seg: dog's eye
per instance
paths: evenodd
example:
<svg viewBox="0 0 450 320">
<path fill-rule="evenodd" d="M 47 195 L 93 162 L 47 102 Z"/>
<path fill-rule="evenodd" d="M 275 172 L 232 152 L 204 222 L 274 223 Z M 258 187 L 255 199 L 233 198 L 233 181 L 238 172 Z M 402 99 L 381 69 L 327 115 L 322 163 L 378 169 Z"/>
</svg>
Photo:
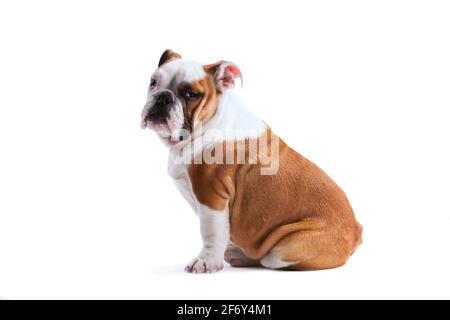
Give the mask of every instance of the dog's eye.
<svg viewBox="0 0 450 320">
<path fill-rule="evenodd" d="M 156 80 L 155 79 L 151 79 L 150 83 L 150 87 L 152 88 L 156 86 Z"/>
<path fill-rule="evenodd" d="M 185 92 L 185 97 L 190 100 L 194 100 L 199 98 L 200 96 L 200 94 L 191 90 L 189 90 Z"/>
</svg>

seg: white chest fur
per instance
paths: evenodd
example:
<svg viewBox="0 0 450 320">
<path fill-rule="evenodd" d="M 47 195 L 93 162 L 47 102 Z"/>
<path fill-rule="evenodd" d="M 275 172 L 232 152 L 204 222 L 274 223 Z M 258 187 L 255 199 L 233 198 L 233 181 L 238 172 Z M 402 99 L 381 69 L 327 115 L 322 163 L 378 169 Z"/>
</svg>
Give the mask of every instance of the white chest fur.
<svg viewBox="0 0 450 320">
<path fill-rule="evenodd" d="M 170 153 L 168 161 L 168 173 L 172 178 L 175 184 L 181 193 L 184 198 L 185 198 L 192 208 L 196 213 L 198 212 L 196 203 L 192 189 L 192 186 L 189 178 L 188 171 L 188 165 L 183 163 L 179 164 L 173 160 L 173 155 Z"/>
</svg>

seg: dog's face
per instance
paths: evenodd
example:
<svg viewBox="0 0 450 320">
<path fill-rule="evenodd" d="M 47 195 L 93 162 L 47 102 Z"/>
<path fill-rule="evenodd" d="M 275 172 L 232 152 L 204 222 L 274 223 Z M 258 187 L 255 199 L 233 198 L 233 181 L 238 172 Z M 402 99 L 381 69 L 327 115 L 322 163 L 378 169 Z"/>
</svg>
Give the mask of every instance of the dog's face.
<svg viewBox="0 0 450 320">
<path fill-rule="evenodd" d="M 185 60 L 178 54 L 166 49 L 159 61 L 158 68 L 152 75 L 148 91 L 147 101 L 141 114 L 141 127 L 153 129 L 168 146 L 173 146 L 185 139 L 189 138 L 189 134 L 193 131 L 198 124 L 208 122 L 216 112 L 222 92 L 234 86 L 234 80 L 242 77 L 239 68 L 230 62 L 222 61 L 212 64 L 204 65 L 197 62 Z"/>
</svg>

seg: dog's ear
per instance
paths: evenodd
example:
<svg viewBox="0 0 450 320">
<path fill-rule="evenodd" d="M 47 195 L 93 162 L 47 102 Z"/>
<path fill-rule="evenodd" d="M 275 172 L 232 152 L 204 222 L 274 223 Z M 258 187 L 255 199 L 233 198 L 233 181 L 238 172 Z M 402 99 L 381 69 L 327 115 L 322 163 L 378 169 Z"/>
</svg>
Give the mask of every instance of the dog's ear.
<svg viewBox="0 0 450 320">
<path fill-rule="evenodd" d="M 232 62 L 226 61 L 220 61 L 213 64 L 205 65 L 204 70 L 211 75 L 214 79 L 217 89 L 222 92 L 229 88 L 233 88 L 235 84 L 235 79 L 239 78 L 241 81 L 241 86 L 243 82 L 242 74 L 238 66 Z"/>
<path fill-rule="evenodd" d="M 182 57 L 180 54 L 176 53 L 170 49 L 166 49 L 161 56 L 158 64 L 158 68 L 162 65 L 170 61 L 178 59 L 181 59 Z"/>
</svg>

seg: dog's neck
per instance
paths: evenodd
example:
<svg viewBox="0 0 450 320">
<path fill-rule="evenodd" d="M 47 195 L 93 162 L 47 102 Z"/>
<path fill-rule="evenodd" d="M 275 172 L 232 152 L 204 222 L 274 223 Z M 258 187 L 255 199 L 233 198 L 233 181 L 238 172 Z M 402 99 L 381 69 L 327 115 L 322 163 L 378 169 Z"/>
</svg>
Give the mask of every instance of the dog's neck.
<svg viewBox="0 0 450 320">
<path fill-rule="evenodd" d="M 215 113 L 211 119 L 205 124 L 196 126 L 188 140 L 182 142 L 172 147 L 169 153 L 174 154 L 182 153 L 185 155 L 190 154 L 193 156 L 207 147 L 225 141 L 238 141 L 250 138 L 250 139 L 259 137 L 267 128 L 266 124 L 256 115 L 248 109 L 242 102 L 235 90 L 231 89 L 221 95 L 219 104 Z"/>
<path fill-rule="evenodd" d="M 207 123 L 203 125 L 203 135 L 209 130 L 216 130 L 227 135 L 226 136 L 227 140 L 240 140 L 243 138 L 247 138 L 258 137 L 265 128 L 264 122 L 244 105 L 235 90 L 231 89 L 225 92 L 220 99 L 219 105 L 215 114 Z"/>
</svg>

